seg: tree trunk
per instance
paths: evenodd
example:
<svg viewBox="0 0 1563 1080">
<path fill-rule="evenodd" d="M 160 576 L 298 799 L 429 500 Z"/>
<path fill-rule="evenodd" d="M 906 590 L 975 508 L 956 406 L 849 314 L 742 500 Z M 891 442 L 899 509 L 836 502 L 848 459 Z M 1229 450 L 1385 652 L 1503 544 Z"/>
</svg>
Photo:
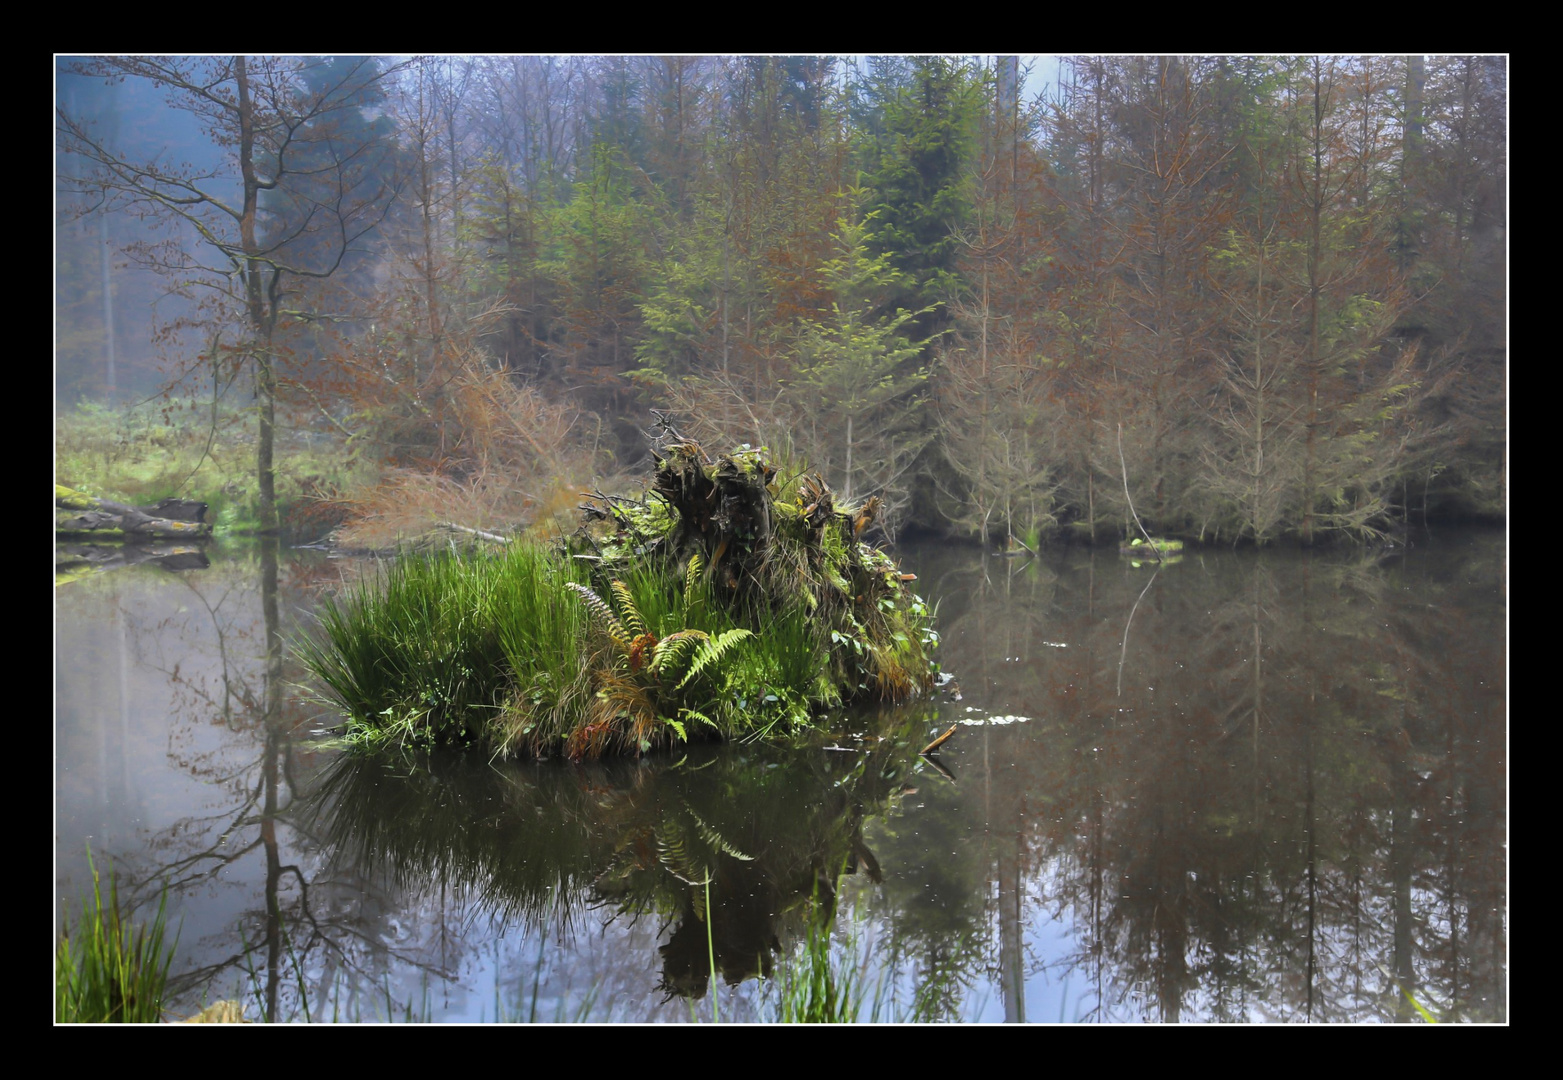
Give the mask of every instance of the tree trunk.
<svg viewBox="0 0 1563 1080">
<path fill-rule="evenodd" d="M 268 263 L 257 240 L 256 228 L 259 194 L 263 187 L 274 186 L 275 181 L 263 182 L 255 168 L 255 106 L 250 91 L 246 58 L 241 55 L 234 58 L 238 118 L 240 134 L 238 160 L 243 187 L 243 201 L 239 220 L 241 245 L 244 256 L 242 275 L 256 369 L 256 391 L 259 408 L 257 448 L 258 517 L 261 532 L 273 532 L 279 528 L 275 498 L 274 439 L 276 380 L 272 351 L 280 270 L 270 266 L 270 292 L 263 287 L 263 277 L 268 274 Z"/>
</svg>

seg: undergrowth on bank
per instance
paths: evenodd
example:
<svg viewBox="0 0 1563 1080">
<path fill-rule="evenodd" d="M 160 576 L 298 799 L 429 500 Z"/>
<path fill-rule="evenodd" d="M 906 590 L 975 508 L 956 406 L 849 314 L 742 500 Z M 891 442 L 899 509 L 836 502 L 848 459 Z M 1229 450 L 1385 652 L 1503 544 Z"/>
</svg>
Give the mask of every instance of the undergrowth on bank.
<svg viewBox="0 0 1563 1080">
<path fill-rule="evenodd" d="M 193 498 L 210 504 L 206 520 L 218 530 L 244 531 L 257 526 L 258 484 L 256 473 L 255 420 L 251 410 L 221 406 L 214 417 L 210 402 L 158 399 L 117 409 L 86 401 L 55 418 L 55 472 L 57 482 L 129 505 L 150 505 L 166 497 Z M 317 437 L 303 427 L 279 426 L 275 470 L 279 510 L 299 530 L 307 531 L 327 496 L 367 484 L 376 470 L 342 447 L 340 440 Z M 323 520 L 318 527 L 322 533 L 330 525 Z"/>
</svg>

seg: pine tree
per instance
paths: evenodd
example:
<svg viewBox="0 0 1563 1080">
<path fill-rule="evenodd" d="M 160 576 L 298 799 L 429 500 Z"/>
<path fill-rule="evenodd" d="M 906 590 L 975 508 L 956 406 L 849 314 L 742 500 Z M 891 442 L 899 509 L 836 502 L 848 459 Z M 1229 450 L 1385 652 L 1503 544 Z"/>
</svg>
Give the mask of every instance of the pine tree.
<svg viewBox="0 0 1563 1080">
<path fill-rule="evenodd" d="M 966 176 L 975 144 L 976 122 L 981 103 L 980 86 L 961 61 L 931 56 L 914 61 L 910 88 L 901 92 L 885 107 L 886 134 L 878 167 L 869 183 L 874 192 L 871 250 L 887 258 L 901 276 L 889 305 L 919 310 L 913 326 L 926 338 L 948 324 L 949 316 L 936 307 L 960 290 L 956 233 L 966 224 L 971 212 Z"/>
<path fill-rule="evenodd" d="M 875 315 L 887 295 L 905 287 L 905 278 L 893 268 L 888 255 L 870 253 L 868 238 L 875 214 L 859 215 L 856 209 L 863 194 L 856 188 L 848 193 L 849 206 L 832 235 L 837 254 L 820 268 L 832 296 L 828 315 L 803 321 L 798 339 L 800 412 L 813 418 L 817 447 L 827 450 L 829 472 L 841 478 L 843 497 L 877 489 L 885 499 L 885 512 L 892 512 L 905 501 L 903 476 L 927 440 L 908 419 L 929 372 L 917 363 L 926 340 L 907 336 L 915 319 L 929 311 L 900 308 L 890 315 Z"/>
</svg>

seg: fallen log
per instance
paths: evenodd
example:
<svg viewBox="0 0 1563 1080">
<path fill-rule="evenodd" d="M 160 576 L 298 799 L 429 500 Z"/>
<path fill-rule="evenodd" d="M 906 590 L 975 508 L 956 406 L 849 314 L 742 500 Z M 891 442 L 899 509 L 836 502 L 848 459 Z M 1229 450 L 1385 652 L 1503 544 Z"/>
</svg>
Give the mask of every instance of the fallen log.
<svg viewBox="0 0 1563 1080">
<path fill-rule="evenodd" d="M 484 531 L 474 528 L 447 521 L 436 522 L 438 527 L 475 536 L 483 539 L 502 544 L 508 544 L 512 542 L 510 537 Z"/>
<path fill-rule="evenodd" d="M 57 483 L 56 488 L 56 536 L 121 536 L 127 541 L 147 539 L 185 539 L 210 535 L 211 526 L 204 521 L 207 504 L 199 501 L 167 498 L 152 506 L 136 507 L 98 498 Z"/>
</svg>

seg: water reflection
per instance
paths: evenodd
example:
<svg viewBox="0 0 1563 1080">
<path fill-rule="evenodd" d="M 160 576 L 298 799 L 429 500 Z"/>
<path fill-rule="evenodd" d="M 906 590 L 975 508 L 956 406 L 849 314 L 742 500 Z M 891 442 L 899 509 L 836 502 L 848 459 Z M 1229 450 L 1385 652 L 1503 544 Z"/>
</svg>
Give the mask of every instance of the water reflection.
<svg viewBox="0 0 1563 1080">
<path fill-rule="evenodd" d="M 772 973 L 774 959 L 815 931 L 828 932 L 834 918 L 838 880 L 859 871 L 878 881 L 878 861 L 862 837 L 863 822 L 900 795 L 916 751 L 907 716 L 895 728 L 845 750 L 696 747 L 679 756 L 630 762 L 497 764 L 461 754 L 392 761 L 341 758 L 317 789 L 313 828 L 329 844 L 336 869 L 369 880 L 384 878 L 397 888 L 437 887 L 469 898 L 469 912 L 544 934 L 591 911 L 628 923 L 646 917 L 659 924 L 661 972 L 657 987 L 664 995 L 701 999 L 713 969 L 730 985 Z"/>
<path fill-rule="evenodd" d="M 1447 1018 L 1507 1019 L 1505 610 L 1501 536 L 1473 532 L 1395 555 L 1193 552 L 1180 565 L 1135 567 L 1113 553 L 1066 550 L 1027 563 L 944 547 L 901 553 L 939 604 L 944 660 L 962 692 L 789 750 L 730 747 L 631 763 L 499 765 L 461 756 L 386 763 L 342 758 L 310 734 L 322 724 L 286 648 L 342 565 L 259 546 L 213 552 L 209 568 L 129 566 L 71 581 L 57 590 L 57 898 L 73 908 L 84 884 L 86 843 L 144 904 L 169 883 L 171 924 L 182 923 L 175 1013 L 221 998 L 242 998 L 251 1019 L 688 1019 L 716 994 L 723 1019 L 768 1017 L 772 976 L 824 930 L 891 1017 L 1004 1020 L 1413 1021 L 1417 1002 Z M 934 764 L 915 751 L 953 723 L 961 724 Z"/>
<path fill-rule="evenodd" d="M 60 903 L 69 907 L 83 887 L 87 844 L 114 866 L 129 905 L 146 909 L 166 886 L 170 894 L 170 923 L 179 925 L 181 949 L 172 972 L 173 1013 L 193 1014 L 204 999 L 240 996 L 262 1020 L 282 1016 L 287 985 L 283 956 L 305 957 L 331 938 L 310 900 L 322 885 L 304 867 L 312 843 L 292 820 L 297 794 L 319 762 L 298 737 L 308 721 L 304 702 L 295 691 L 300 671 L 286 661 L 285 637 L 298 629 L 291 617 L 310 606 L 312 587 L 335 573 L 326 560 L 292 561 L 283 575 L 277 543 L 272 540 L 223 551 L 209 570 L 205 559 L 171 566 L 133 565 L 61 588 L 57 598 L 57 860 Z"/>
<path fill-rule="evenodd" d="M 1407 1020 L 1414 1014 L 1406 992 L 1452 1016 L 1489 1021 L 1505 1017 L 1503 606 L 1496 573 L 1502 537 L 1474 537 L 1468 550 L 1423 549 L 1386 566 L 1359 556 L 1197 556 L 1157 574 L 1084 551 L 1018 574 L 1001 562 L 930 558 L 913 566 L 960 606 L 944 618 L 945 662 L 963 675 L 967 696 L 988 709 L 1033 713 L 1030 723 L 981 728 L 982 738 L 956 738 L 949 753 L 981 776 L 980 793 L 963 786 L 964 806 L 940 817 L 983 822 L 1000 946 L 995 977 L 1009 1018 L 1023 1016 L 1013 950 L 1002 947 L 1017 904 L 1063 932 L 1057 947 L 1028 961 L 1035 982 L 1091 987 L 1074 1006 L 1081 1018 Z"/>
</svg>

